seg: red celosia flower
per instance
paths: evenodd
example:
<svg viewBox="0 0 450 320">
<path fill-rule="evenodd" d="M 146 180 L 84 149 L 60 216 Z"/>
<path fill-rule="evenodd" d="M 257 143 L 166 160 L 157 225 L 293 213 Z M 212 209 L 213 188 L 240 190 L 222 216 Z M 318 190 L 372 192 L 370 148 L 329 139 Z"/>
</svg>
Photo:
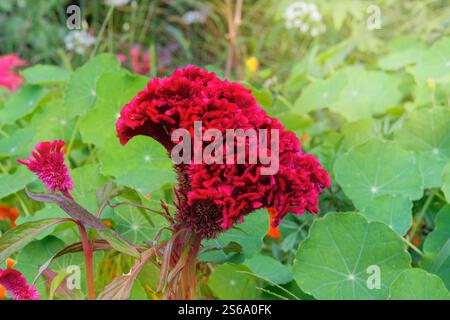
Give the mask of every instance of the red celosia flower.
<svg viewBox="0 0 450 320">
<path fill-rule="evenodd" d="M 16 270 L 12 269 L 8 269 L 4 270 L 0 269 L 0 285 L 4 287 L 8 292 L 13 295 L 13 300 L 36 300 L 40 298 L 39 294 L 33 285 L 29 286 L 26 280 L 20 272 Z"/>
<path fill-rule="evenodd" d="M 302 152 L 299 140 L 294 133 L 287 131 L 278 120 L 268 116 L 256 102 L 250 91 L 239 84 L 221 80 L 214 73 L 210 73 L 194 66 L 188 66 L 183 69 L 176 70 L 170 78 L 156 78 L 151 80 L 145 89 L 122 108 L 120 117 L 116 125 L 118 135 L 122 144 L 137 135 L 146 135 L 154 138 L 170 152 L 175 145 L 171 140 L 171 134 L 176 129 L 182 128 L 189 131 L 193 141 L 194 121 L 202 121 L 203 130 L 219 129 L 225 137 L 225 129 L 279 129 L 279 171 L 274 175 L 261 175 L 262 164 L 177 164 L 178 182 L 176 193 L 178 200 L 176 218 L 179 223 L 191 227 L 193 231 L 205 238 L 214 237 L 217 233 L 229 228 L 236 222 L 242 222 L 245 215 L 259 208 L 274 208 L 277 213 L 271 225 L 277 226 L 288 212 L 300 214 L 306 210 L 313 213 L 318 212 L 318 197 L 322 189 L 330 186 L 330 178 L 314 156 Z"/>
<path fill-rule="evenodd" d="M 18 217 L 19 217 L 19 213 L 17 209 L 15 208 L 10 208 L 6 206 L 2 205 L 0 205 L 0 220 L 4 220 L 8 219 L 12 228 L 16 226 L 15 222 Z"/>
<path fill-rule="evenodd" d="M 281 238 L 281 234 L 279 232 L 279 227 L 278 225 L 274 226 L 272 225 L 277 214 L 276 210 L 273 208 L 269 208 L 267 209 L 269 216 L 269 229 L 267 235 L 272 238 L 276 239 L 280 239 Z"/>
<path fill-rule="evenodd" d="M 72 181 L 67 167 L 64 162 L 64 155 L 63 151 L 64 145 L 64 141 L 60 140 L 56 140 L 51 142 L 42 142 L 35 145 L 36 153 L 35 151 L 31 151 L 33 157 L 28 157 L 27 162 L 21 159 L 17 159 L 18 162 L 27 166 L 29 170 L 35 173 L 48 189 L 52 191 L 52 192 L 59 191 L 69 198 L 72 198 L 69 191 L 73 189 Z"/>
<path fill-rule="evenodd" d="M 0 56 L 0 87 L 4 87 L 11 91 L 15 91 L 23 83 L 23 79 L 11 70 L 16 67 L 24 66 L 28 64 L 26 61 L 22 60 L 15 54 L 11 54 L 9 55 Z"/>
</svg>

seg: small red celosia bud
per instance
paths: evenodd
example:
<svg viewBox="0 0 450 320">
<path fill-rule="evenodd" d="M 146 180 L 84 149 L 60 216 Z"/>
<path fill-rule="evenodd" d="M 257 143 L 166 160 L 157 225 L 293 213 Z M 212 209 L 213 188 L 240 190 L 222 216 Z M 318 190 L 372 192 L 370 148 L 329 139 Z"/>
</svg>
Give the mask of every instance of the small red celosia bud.
<svg viewBox="0 0 450 320">
<path fill-rule="evenodd" d="M 31 151 L 33 157 L 28 157 L 26 161 L 21 159 L 17 159 L 18 162 L 27 166 L 29 170 L 35 173 L 44 184 L 46 188 L 52 191 L 52 192 L 59 191 L 69 198 L 72 198 L 68 191 L 73 189 L 72 179 L 71 178 L 67 167 L 64 161 L 64 154 L 63 150 L 64 146 L 64 141 L 60 140 L 56 140 L 51 142 L 42 142 L 35 145 L 36 151 Z"/>
<path fill-rule="evenodd" d="M 193 66 L 176 70 L 171 77 L 152 79 L 144 90 L 138 93 L 122 110 L 116 125 L 118 136 L 123 145 L 135 135 L 146 135 L 158 140 L 170 153 L 176 144 L 171 139 L 172 132 L 177 129 L 185 129 L 190 133 L 192 144 L 194 140 L 194 121 L 202 121 L 203 130 L 218 129 L 225 137 L 227 129 L 279 130 L 279 169 L 275 175 L 263 175 L 260 170 L 266 166 L 260 163 L 252 164 L 247 161 L 243 164 L 222 164 L 216 163 L 186 164 L 176 165 L 178 184 L 176 191 L 177 203 L 176 219 L 181 225 L 189 227 L 203 238 L 209 238 L 243 220 L 244 216 L 257 209 L 264 208 L 274 208 L 277 213 L 273 220 L 273 227 L 277 226 L 287 213 L 301 214 L 305 211 L 318 212 L 318 197 L 322 190 L 330 186 L 330 178 L 314 156 L 302 152 L 299 140 L 294 133 L 287 131 L 277 119 L 269 117 L 257 103 L 250 91 L 239 84 L 220 79 L 214 74 Z M 265 150 L 272 151 L 269 143 Z"/>
<path fill-rule="evenodd" d="M 0 285 L 4 287 L 10 294 L 12 294 L 14 300 L 36 300 L 40 298 L 39 294 L 33 286 L 29 286 L 26 280 L 20 272 L 16 270 L 12 269 L 8 269 L 4 270 L 0 269 Z"/>
</svg>

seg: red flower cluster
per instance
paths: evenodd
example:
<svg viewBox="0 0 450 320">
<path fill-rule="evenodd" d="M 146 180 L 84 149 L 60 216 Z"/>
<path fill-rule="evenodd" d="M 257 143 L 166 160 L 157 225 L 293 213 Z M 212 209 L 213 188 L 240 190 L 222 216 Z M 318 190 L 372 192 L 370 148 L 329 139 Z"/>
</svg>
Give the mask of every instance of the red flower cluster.
<svg viewBox="0 0 450 320">
<path fill-rule="evenodd" d="M 33 285 L 28 285 L 26 280 L 20 272 L 16 270 L 12 269 L 6 269 L 4 270 L 0 269 L 0 285 L 2 286 L 13 295 L 13 300 L 36 300 L 40 298 L 39 294 L 36 290 Z"/>
<path fill-rule="evenodd" d="M 189 226 L 196 232 L 207 238 L 213 237 L 219 232 L 230 227 L 236 222 L 242 222 L 244 216 L 258 208 L 274 208 L 277 214 L 273 221 L 273 226 L 277 226 L 288 212 L 300 214 L 306 210 L 310 212 L 318 212 L 318 197 L 322 189 L 330 186 L 330 178 L 314 156 L 302 152 L 299 140 L 294 133 L 285 130 L 281 123 L 276 119 L 269 117 L 256 102 L 250 91 L 239 84 L 221 80 L 214 73 L 210 73 L 194 66 L 188 66 L 183 69 L 176 70 L 170 78 L 156 78 L 150 81 L 146 88 L 124 106 L 116 126 L 118 135 L 122 144 L 137 135 L 147 135 L 157 140 L 170 152 L 176 144 L 170 140 L 173 130 L 181 128 L 188 130 L 193 138 L 194 132 L 194 121 L 202 121 L 203 130 L 218 129 L 225 135 L 225 129 L 279 129 L 279 169 L 276 175 L 261 175 L 262 164 L 187 164 L 177 165 L 178 181 L 177 193 L 178 200 L 176 217 L 179 222 Z"/>
<path fill-rule="evenodd" d="M 67 167 L 64 161 L 64 154 L 63 150 L 64 146 L 64 141 L 60 140 L 56 140 L 51 142 L 42 142 L 35 145 L 36 153 L 35 151 L 31 151 L 33 157 L 28 157 L 27 161 L 21 159 L 17 159 L 18 162 L 28 167 L 30 171 L 34 172 L 44 184 L 46 188 L 52 191 L 52 192 L 59 191 L 69 198 L 72 198 L 69 191 L 73 189 L 72 179 L 71 178 Z"/>
</svg>

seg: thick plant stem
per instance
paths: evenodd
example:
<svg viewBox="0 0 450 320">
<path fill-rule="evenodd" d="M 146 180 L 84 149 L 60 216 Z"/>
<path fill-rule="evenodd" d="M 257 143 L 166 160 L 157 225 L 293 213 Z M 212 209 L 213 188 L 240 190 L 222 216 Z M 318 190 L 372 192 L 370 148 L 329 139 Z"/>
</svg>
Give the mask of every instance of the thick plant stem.
<svg viewBox="0 0 450 320">
<path fill-rule="evenodd" d="M 430 206 L 435 194 L 434 190 L 433 192 L 431 192 L 426 201 L 424 205 L 421 210 L 417 216 L 415 220 L 415 222 L 410 233 L 409 237 L 411 240 L 414 239 L 415 236 L 424 217 L 429 207 Z"/>
<path fill-rule="evenodd" d="M 93 252 L 92 247 L 87 234 L 86 230 L 84 226 L 81 222 L 77 222 L 80 233 L 85 259 L 86 271 L 86 277 L 88 293 L 88 300 L 95 300 L 95 287 L 94 283 L 93 264 Z"/>
<path fill-rule="evenodd" d="M 192 232 L 191 228 L 181 227 L 173 235 L 167 245 L 161 273 L 160 286 L 159 290 L 164 290 L 164 299 L 177 299 L 188 300 L 195 299 L 197 287 L 197 280 L 196 276 L 197 266 L 197 257 L 200 249 L 201 241 L 201 237 Z"/>
</svg>

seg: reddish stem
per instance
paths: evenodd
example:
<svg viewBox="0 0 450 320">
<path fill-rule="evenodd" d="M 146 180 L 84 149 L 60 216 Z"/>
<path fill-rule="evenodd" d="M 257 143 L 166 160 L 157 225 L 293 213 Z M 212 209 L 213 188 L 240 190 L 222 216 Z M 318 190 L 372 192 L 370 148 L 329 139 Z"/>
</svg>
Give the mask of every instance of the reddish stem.
<svg viewBox="0 0 450 320">
<path fill-rule="evenodd" d="M 86 275 L 88 294 L 88 300 L 95 300 L 95 286 L 94 282 L 93 263 L 93 252 L 92 247 L 87 234 L 86 229 L 81 222 L 77 221 L 77 223 L 80 233 L 85 259 L 86 271 Z"/>
</svg>

